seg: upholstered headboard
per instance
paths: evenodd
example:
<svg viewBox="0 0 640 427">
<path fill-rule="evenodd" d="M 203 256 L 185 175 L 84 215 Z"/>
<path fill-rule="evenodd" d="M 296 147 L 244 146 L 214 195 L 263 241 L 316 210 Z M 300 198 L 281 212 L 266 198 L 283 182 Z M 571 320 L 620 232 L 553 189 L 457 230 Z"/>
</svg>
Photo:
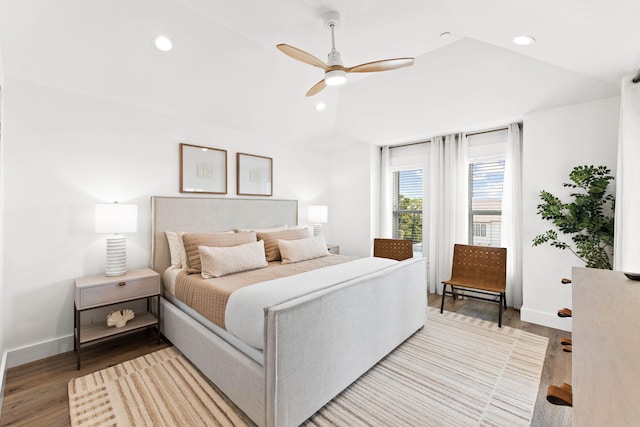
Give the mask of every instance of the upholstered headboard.
<svg viewBox="0 0 640 427">
<path fill-rule="evenodd" d="M 298 214 L 297 208 L 298 204 L 296 200 L 250 199 L 184 197 L 168 197 L 152 196 L 151 201 L 151 267 L 161 275 L 170 264 L 170 256 L 165 231 L 188 232 L 221 232 L 231 230 L 235 228 L 264 228 L 282 225 L 296 225 Z"/>
</svg>

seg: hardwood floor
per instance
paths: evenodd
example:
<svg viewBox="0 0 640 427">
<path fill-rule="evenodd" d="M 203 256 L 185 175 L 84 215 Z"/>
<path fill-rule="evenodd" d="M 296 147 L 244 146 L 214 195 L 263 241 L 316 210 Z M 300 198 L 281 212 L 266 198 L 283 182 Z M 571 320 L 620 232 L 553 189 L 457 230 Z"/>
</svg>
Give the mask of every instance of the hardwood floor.
<svg viewBox="0 0 640 427">
<path fill-rule="evenodd" d="M 71 351 L 16 367 L 8 370 L 5 385 L 5 393 L 0 420 L 0 426 L 70 426 L 67 388 L 68 382 L 73 379 L 169 346 L 164 341 L 158 346 L 155 331 L 148 333 L 144 331 L 85 347 L 82 351 L 81 369 L 76 371 L 76 354 Z"/>
<path fill-rule="evenodd" d="M 67 384 L 72 379 L 151 352 L 167 347 L 167 343 L 157 344 L 155 333 L 148 334 L 143 332 L 101 343 L 83 349 L 82 370 L 76 370 L 75 352 L 68 352 L 7 370 L 5 393 L 0 421 L 0 426 L 68 426 L 70 422 L 68 409 Z M 503 324 L 550 338 L 533 419 L 532 426 L 570 426 L 572 419 L 570 407 L 552 405 L 546 401 L 546 392 L 549 385 L 559 385 L 564 382 L 571 383 L 571 354 L 563 352 L 559 341 L 561 337 L 570 337 L 569 333 L 520 321 L 519 311 L 507 309 L 503 316 Z M 467 315 L 489 320 L 497 320 L 497 308 L 495 304 L 470 299 L 453 301 L 452 297 L 446 297 L 445 309 Z M 429 295 L 429 306 L 440 308 L 440 295 Z"/>
</svg>

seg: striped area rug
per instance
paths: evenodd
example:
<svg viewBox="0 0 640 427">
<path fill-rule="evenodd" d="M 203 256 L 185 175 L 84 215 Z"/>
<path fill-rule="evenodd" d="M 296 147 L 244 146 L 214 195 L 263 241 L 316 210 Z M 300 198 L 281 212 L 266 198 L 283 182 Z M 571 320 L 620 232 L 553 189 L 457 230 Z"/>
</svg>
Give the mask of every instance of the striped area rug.
<svg viewBox="0 0 640 427">
<path fill-rule="evenodd" d="M 245 426 L 244 416 L 237 413 L 210 385 L 192 365 L 173 346 L 70 381 L 68 386 L 71 426 L 182 426 Z"/>
<path fill-rule="evenodd" d="M 425 328 L 414 335 L 309 419 L 304 426 L 528 426 L 531 421 L 548 342 L 547 338 L 504 326 L 499 329 L 495 323 L 447 312 L 441 315 L 438 310 L 429 308 L 429 319 Z M 69 400 L 72 426 L 136 425 L 171 426 L 214 425 L 247 426 L 246 417 L 237 413 L 175 349 L 170 348 L 73 380 L 69 384 Z"/>
<path fill-rule="evenodd" d="M 529 426 L 532 418 L 548 343 L 547 338 L 504 326 L 500 329 L 495 322 L 486 321 L 450 312 L 439 313 L 437 309 L 429 308 L 427 326 L 414 335 L 308 420 L 306 426 Z"/>
</svg>

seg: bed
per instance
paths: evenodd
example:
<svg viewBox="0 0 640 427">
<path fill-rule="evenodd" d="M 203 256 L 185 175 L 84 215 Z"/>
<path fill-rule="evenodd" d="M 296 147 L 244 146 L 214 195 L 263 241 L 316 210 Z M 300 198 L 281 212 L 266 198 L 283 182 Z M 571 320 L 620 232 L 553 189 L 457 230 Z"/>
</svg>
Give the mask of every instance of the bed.
<svg viewBox="0 0 640 427">
<path fill-rule="evenodd" d="M 220 333 L 197 313 L 172 298 L 161 297 L 161 332 L 232 401 L 259 426 L 298 426 L 425 324 L 426 316 L 425 258 L 414 258 L 400 262 L 394 262 L 383 268 L 276 304 L 263 310 L 263 351 L 253 349 Z M 236 228 L 261 227 L 297 223 L 297 201 L 287 200 L 179 197 L 152 197 L 151 266 L 162 275 L 171 263 L 165 231 L 222 232 Z"/>
</svg>

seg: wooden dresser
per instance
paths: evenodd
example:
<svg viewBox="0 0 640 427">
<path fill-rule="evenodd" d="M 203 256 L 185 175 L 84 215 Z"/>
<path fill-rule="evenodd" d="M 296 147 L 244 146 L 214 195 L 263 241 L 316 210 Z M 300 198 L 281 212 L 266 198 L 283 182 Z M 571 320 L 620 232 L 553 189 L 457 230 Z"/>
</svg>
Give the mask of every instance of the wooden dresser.
<svg viewBox="0 0 640 427">
<path fill-rule="evenodd" d="M 573 425 L 577 427 L 588 426 L 637 426 L 640 421 L 640 281 L 631 281 L 621 272 L 574 267 L 572 272 L 573 328 L 572 376 L 573 396 Z"/>
</svg>

